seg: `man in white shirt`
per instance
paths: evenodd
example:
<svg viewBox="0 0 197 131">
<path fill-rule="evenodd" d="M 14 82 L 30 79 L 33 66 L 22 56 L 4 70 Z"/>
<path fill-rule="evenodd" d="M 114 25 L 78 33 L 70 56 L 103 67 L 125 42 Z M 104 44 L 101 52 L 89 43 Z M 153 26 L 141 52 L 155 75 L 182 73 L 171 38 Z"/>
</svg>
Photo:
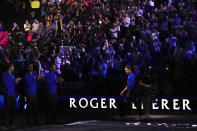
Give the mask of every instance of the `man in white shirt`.
<svg viewBox="0 0 197 131">
<path fill-rule="evenodd" d="M 125 17 L 123 21 L 125 27 L 129 28 L 130 22 L 130 18 L 126 12 Z"/>
<path fill-rule="evenodd" d="M 32 30 L 34 33 L 38 33 L 37 32 L 39 28 L 39 22 L 36 18 L 35 21 L 32 25 Z"/>
<path fill-rule="evenodd" d="M 118 31 L 120 31 L 120 26 L 115 23 L 114 23 L 111 29 L 110 30 L 112 34 L 112 37 L 117 38 L 118 38 Z"/>
<path fill-rule="evenodd" d="M 139 6 L 137 10 L 137 15 L 138 17 L 142 17 L 143 13 L 143 12 L 142 8 L 141 10 Z"/>
</svg>

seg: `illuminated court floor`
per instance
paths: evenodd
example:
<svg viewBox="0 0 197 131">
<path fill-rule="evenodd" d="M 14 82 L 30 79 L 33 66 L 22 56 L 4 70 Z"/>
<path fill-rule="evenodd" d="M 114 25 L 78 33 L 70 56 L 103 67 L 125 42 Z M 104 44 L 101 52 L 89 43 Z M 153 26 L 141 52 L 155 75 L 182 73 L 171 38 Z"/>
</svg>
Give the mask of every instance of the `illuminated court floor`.
<svg viewBox="0 0 197 131">
<path fill-rule="evenodd" d="M 128 130 L 137 131 L 197 131 L 197 120 L 195 115 L 151 115 L 150 119 L 142 120 L 139 121 L 134 119 L 138 117 L 136 116 L 125 116 L 124 118 L 117 116 L 112 116 L 114 117 L 110 120 L 85 120 L 69 122 L 63 123 L 59 125 L 43 125 L 35 127 L 26 127 L 15 129 L 17 131 L 21 131 L 25 130 L 30 131 L 54 131 L 52 130 L 61 131 L 66 131 L 64 130 L 71 131 L 130 131 Z"/>
<path fill-rule="evenodd" d="M 72 123 L 60 125 L 48 125 L 37 127 L 28 127 L 21 129 L 16 129 L 16 131 L 20 131 L 24 130 L 31 131 L 54 131 L 52 130 L 61 131 L 65 131 L 63 130 L 72 131 L 127 131 L 131 130 L 136 131 L 188 131 L 195 131 L 197 130 L 197 126 L 196 124 L 192 124 L 186 123 L 185 124 L 181 123 L 168 123 L 150 122 L 126 122 L 108 121 L 102 121 L 94 120 L 90 120 L 88 121 L 80 121 Z"/>
</svg>

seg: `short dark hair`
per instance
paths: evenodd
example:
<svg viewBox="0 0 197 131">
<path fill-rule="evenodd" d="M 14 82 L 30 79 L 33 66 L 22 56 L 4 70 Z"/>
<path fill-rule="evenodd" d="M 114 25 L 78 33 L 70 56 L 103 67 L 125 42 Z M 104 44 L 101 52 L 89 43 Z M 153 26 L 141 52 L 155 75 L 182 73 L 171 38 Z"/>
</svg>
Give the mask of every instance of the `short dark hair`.
<svg viewBox="0 0 197 131">
<path fill-rule="evenodd" d="M 34 63 L 31 59 L 30 61 L 26 61 L 25 64 L 25 68 L 26 70 L 29 66 L 29 65 L 33 64 L 34 66 Z"/>
<path fill-rule="evenodd" d="M 6 68 L 6 70 L 9 70 L 10 67 L 15 65 L 14 64 L 13 62 L 9 62 L 11 63 L 7 63 Z"/>
<path fill-rule="evenodd" d="M 53 63 L 50 63 L 49 65 L 49 69 L 50 68 L 54 67 L 52 66 L 56 64 Z"/>
<path fill-rule="evenodd" d="M 131 66 L 129 65 L 127 65 L 124 67 L 132 71 L 133 70 Z"/>
<path fill-rule="evenodd" d="M 14 65 L 14 64 L 15 63 L 12 62 L 8 63 L 8 68 Z"/>
<path fill-rule="evenodd" d="M 57 66 L 53 63 L 49 64 L 49 70 L 53 70 L 52 69 L 54 65 Z"/>
<path fill-rule="evenodd" d="M 33 62 L 30 62 L 26 64 L 26 70 L 30 65 L 34 65 L 34 63 Z"/>
</svg>

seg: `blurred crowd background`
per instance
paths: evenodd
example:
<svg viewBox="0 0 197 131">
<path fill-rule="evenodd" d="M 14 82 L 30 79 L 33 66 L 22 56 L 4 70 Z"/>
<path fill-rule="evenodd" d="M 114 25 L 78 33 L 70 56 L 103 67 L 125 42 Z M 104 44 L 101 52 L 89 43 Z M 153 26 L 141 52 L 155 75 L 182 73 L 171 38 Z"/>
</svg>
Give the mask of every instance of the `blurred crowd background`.
<svg viewBox="0 0 197 131">
<path fill-rule="evenodd" d="M 127 78 L 124 73 L 124 66 L 128 64 L 133 66 L 137 75 L 140 71 L 144 78 L 151 81 L 157 88 L 157 94 L 161 96 L 196 96 L 194 91 L 197 86 L 197 52 L 196 48 L 197 42 L 197 0 L 5 0 L 0 2 L 0 32 L 8 31 L 8 41 L 5 45 L 0 45 L 0 70 L 1 74 L 5 71 L 4 68 L 7 63 L 14 62 L 16 67 L 15 72 L 15 76 L 23 76 L 25 71 L 26 62 L 33 61 L 37 73 L 45 74 L 49 71 L 48 67 L 51 63 L 55 63 L 57 67 L 57 73 L 63 76 L 64 82 L 59 90 L 59 95 L 118 95 L 124 86 L 125 82 Z M 22 88 L 18 88 L 19 92 Z"/>
</svg>

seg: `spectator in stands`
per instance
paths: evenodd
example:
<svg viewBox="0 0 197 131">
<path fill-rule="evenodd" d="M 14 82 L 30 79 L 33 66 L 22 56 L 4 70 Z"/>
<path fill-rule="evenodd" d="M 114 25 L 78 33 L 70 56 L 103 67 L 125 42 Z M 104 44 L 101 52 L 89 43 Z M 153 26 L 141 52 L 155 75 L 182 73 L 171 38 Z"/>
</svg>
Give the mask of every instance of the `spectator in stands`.
<svg viewBox="0 0 197 131">
<path fill-rule="evenodd" d="M 14 45 L 10 43 L 17 45 L 13 50 L 10 46 L 2 47 L 2 50 L 7 58 L 13 59 L 19 57 L 12 54 L 22 54 L 24 59 L 38 59 L 43 68 L 48 68 L 44 65 L 49 65 L 49 63 L 57 64 L 58 68 L 65 63 L 70 63 L 70 68 L 76 72 L 82 72 L 84 76 L 94 70 L 99 74 L 99 70 L 108 79 L 110 72 L 105 70 L 115 70 L 129 63 L 135 64 L 139 66 L 153 61 L 155 54 L 157 54 L 162 63 L 169 63 L 170 60 L 179 62 L 183 59 L 188 61 L 195 60 L 196 52 L 195 47 L 196 49 L 196 21 L 197 15 L 192 1 L 181 0 L 179 1 L 170 0 L 164 1 L 147 0 L 143 1 L 130 1 L 128 6 L 127 2 L 115 1 L 111 2 L 107 0 L 101 1 L 67 1 L 63 0 L 59 1 L 50 1 L 42 0 L 38 6 L 36 4 L 36 11 L 33 7 L 30 12 L 28 5 L 32 5 L 28 1 L 21 3 L 16 1 L 17 10 L 21 10 L 21 14 L 29 21 L 24 24 L 25 34 L 17 28 L 23 26 L 20 22 L 17 21 L 18 26 L 15 23 L 11 29 L 13 34 L 9 45 Z M 35 41 L 30 44 L 26 44 L 28 34 L 31 28 L 31 22 L 32 24 L 33 38 Z M 70 46 L 69 51 L 65 50 L 60 53 L 60 46 Z M 80 63 L 80 69 L 74 64 L 75 62 Z M 38 1 L 29 1 L 38 3 Z M 172 38 L 176 36 L 176 40 Z M 122 62 L 117 62 L 119 60 Z M 80 70 L 85 70 L 84 72 Z"/>
<path fill-rule="evenodd" d="M 24 29 L 26 33 L 31 30 L 31 25 L 27 19 L 24 25 Z"/>
<path fill-rule="evenodd" d="M 39 28 L 39 24 L 40 25 L 38 20 L 36 18 L 35 21 L 32 25 L 32 30 L 34 33 L 38 33 L 37 32 Z"/>
</svg>

